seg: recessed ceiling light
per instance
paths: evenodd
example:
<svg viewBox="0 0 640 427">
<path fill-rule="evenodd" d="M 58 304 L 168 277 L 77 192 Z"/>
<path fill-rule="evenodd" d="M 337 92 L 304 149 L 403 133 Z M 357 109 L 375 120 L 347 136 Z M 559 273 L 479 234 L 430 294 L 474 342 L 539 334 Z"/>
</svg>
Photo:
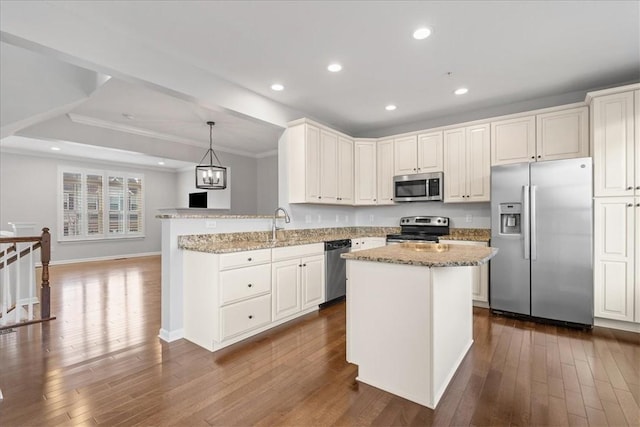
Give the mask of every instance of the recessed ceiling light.
<svg viewBox="0 0 640 427">
<path fill-rule="evenodd" d="M 462 88 L 456 89 L 454 92 L 454 94 L 458 95 L 462 95 L 467 93 L 468 91 L 468 89 L 463 87 Z"/>
<path fill-rule="evenodd" d="M 342 66 L 340 64 L 336 63 L 332 63 L 326 68 L 331 72 L 338 72 L 342 70 Z"/>
<path fill-rule="evenodd" d="M 422 40 L 425 39 L 431 35 L 431 30 L 425 26 L 414 31 L 413 35 L 414 39 L 418 40 Z"/>
<path fill-rule="evenodd" d="M 396 105 L 391 104 L 386 106 L 385 105 L 385 109 L 388 111 L 392 111 L 397 109 Z"/>
<path fill-rule="evenodd" d="M 127 119 L 130 120 L 134 120 L 135 118 L 136 117 L 131 114 L 127 113 L 123 113 L 122 116 Z"/>
<path fill-rule="evenodd" d="M 59 147 L 54 146 L 49 148 L 53 151 L 59 151 L 62 149 Z"/>
<path fill-rule="evenodd" d="M 281 84 L 277 83 L 271 85 L 271 89 L 275 91 L 282 91 L 284 88 L 285 87 Z"/>
<path fill-rule="evenodd" d="M 163 161 L 158 161 L 158 165 L 165 165 L 165 162 Z"/>
</svg>

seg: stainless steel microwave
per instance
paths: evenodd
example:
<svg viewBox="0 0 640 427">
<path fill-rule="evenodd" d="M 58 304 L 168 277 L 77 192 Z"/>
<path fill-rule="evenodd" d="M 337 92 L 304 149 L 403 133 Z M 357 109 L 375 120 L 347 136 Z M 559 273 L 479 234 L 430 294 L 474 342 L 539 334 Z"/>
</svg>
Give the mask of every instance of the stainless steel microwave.
<svg viewBox="0 0 640 427">
<path fill-rule="evenodd" d="M 443 200 L 443 172 L 430 173 L 394 176 L 394 202 L 436 201 Z"/>
</svg>

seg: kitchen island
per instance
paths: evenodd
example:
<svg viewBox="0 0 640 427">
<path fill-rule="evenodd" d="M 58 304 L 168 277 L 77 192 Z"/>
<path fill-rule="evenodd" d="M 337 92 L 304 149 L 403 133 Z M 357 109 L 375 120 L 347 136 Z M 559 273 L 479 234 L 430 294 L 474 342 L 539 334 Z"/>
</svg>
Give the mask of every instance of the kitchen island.
<svg viewBox="0 0 640 427">
<path fill-rule="evenodd" d="M 347 261 L 347 361 L 358 365 L 358 381 L 371 385 L 433 409 L 436 405 L 473 342 L 472 325 L 472 297 L 471 293 L 472 267 L 486 263 L 498 252 L 493 248 L 450 244 L 403 243 L 342 255 Z"/>
</svg>

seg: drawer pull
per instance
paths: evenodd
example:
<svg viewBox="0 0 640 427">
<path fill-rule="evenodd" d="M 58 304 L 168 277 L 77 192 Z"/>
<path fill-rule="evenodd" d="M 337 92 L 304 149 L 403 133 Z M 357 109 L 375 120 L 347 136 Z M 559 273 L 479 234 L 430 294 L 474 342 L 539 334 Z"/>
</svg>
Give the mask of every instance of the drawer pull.
<svg viewBox="0 0 640 427">
<path fill-rule="evenodd" d="M 248 285 L 249 289 L 250 288 L 253 286 L 250 282 Z"/>
<path fill-rule="evenodd" d="M 251 319 L 253 318 L 253 315 L 249 315 L 248 318 Z"/>
<path fill-rule="evenodd" d="M 246 260 L 250 262 L 251 260 L 252 262 L 252 258 L 250 257 Z"/>
</svg>

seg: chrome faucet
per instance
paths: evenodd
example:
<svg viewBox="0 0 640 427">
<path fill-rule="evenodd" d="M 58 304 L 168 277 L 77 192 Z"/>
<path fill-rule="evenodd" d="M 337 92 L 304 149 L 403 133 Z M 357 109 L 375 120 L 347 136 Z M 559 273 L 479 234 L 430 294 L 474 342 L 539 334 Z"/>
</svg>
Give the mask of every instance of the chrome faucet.
<svg viewBox="0 0 640 427">
<path fill-rule="evenodd" d="M 277 230 L 284 229 L 281 227 L 277 227 L 276 222 L 279 210 L 283 212 L 285 216 L 285 223 L 289 223 L 290 222 L 290 218 L 288 213 L 284 208 L 280 207 L 279 207 L 275 210 L 272 223 L 272 241 L 276 241 L 276 234 Z"/>
</svg>

